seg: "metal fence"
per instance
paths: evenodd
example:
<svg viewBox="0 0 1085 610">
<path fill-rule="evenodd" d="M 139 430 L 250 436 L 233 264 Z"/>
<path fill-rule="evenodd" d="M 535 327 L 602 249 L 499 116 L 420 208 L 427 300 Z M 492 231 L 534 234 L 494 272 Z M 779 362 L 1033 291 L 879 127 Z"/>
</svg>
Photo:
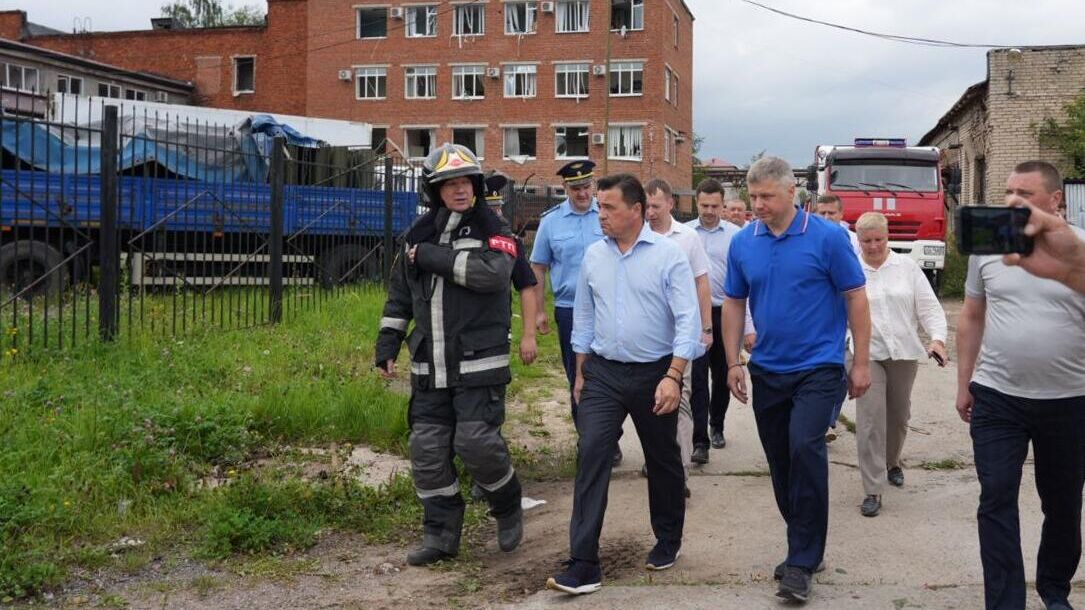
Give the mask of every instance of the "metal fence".
<svg viewBox="0 0 1085 610">
<path fill-rule="evenodd" d="M 198 328 L 238 329 L 278 321 L 317 307 L 342 290 L 359 286 L 380 288 L 390 269 L 394 239 L 414 222 L 419 206 L 416 169 L 402 158 L 346 148 L 315 147 L 280 128 L 256 132 L 251 124 L 219 125 L 186 119 L 182 112 L 83 99 L 75 103 L 52 103 L 49 113 L 5 113 L 0 119 L 0 327 L 5 332 L 3 352 L 8 358 L 30 350 L 65 349 L 99 335 L 102 339 L 179 334 Z"/>
</svg>

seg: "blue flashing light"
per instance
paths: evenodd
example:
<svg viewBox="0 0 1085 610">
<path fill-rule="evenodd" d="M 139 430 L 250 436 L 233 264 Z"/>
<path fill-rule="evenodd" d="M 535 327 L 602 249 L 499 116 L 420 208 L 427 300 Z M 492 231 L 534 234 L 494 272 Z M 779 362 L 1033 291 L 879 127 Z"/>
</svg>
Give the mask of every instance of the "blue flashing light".
<svg viewBox="0 0 1085 610">
<path fill-rule="evenodd" d="M 905 138 L 856 138 L 854 141 L 854 147 L 885 147 L 904 148 L 907 146 Z"/>
</svg>

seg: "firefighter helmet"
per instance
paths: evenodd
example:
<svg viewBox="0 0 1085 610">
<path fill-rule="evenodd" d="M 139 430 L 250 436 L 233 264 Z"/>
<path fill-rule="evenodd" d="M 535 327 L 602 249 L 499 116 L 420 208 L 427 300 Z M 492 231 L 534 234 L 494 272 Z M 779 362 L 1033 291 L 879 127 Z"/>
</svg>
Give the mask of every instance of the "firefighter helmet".
<svg viewBox="0 0 1085 610">
<path fill-rule="evenodd" d="M 422 170 L 422 175 L 427 196 L 432 205 L 443 205 L 440 196 L 440 185 L 447 180 L 459 177 L 469 177 L 473 183 L 476 203 L 483 197 L 484 193 L 483 171 L 480 163 L 474 153 L 462 145 L 446 143 L 433 150 L 423 163 Z"/>
</svg>

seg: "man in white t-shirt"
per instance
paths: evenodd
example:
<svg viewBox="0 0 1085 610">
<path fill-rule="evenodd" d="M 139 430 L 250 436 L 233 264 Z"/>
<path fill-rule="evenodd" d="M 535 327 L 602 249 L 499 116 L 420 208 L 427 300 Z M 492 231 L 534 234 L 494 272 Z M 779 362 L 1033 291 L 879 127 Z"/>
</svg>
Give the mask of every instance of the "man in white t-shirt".
<svg viewBox="0 0 1085 610">
<path fill-rule="evenodd" d="M 702 326 L 701 340 L 707 349 L 713 344 L 711 288 L 709 284 L 709 262 L 704 246 L 694 229 L 674 220 L 672 213 L 674 206 L 673 190 L 663 179 L 654 179 L 646 185 L 647 202 L 646 217 L 652 230 L 675 241 L 686 255 L 689 261 L 695 281 Z M 687 481 L 693 447 L 693 420 L 690 401 L 692 384 L 691 373 L 693 366 L 688 366 L 685 373 L 678 418 L 678 440 Z M 687 486 L 686 493 L 688 498 L 689 491 Z"/>
<path fill-rule="evenodd" d="M 1085 475 L 1085 296 L 1058 282 L 1033 276 L 1023 269 L 1005 265 L 1002 256 L 972 256 L 969 261 L 965 301 L 957 324 L 958 388 L 956 407 L 962 419 L 970 424 L 976 470 L 982 488 L 977 516 L 987 608 L 1025 608 L 1026 584 L 1020 541 L 1018 499 L 1022 470 L 1031 442 L 1036 482 L 1044 517 L 1036 570 L 1036 589 L 1048 609 L 1067 609 L 1071 582 L 1080 561 L 1082 492 Z M 1059 172 L 1047 162 L 1030 161 L 1017 165 L 1007 181 L 1006 200 L 1011 206 L 1027 203 L 1047 213 L 1054 213 L 1063 196 Z"/>
</svg>

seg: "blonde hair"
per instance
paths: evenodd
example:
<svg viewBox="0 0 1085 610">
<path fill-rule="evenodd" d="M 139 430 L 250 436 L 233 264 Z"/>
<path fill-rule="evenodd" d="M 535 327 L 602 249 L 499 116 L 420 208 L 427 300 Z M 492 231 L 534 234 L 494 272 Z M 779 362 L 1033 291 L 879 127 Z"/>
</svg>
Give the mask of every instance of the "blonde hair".
<svg viewBox="0 0 1085 610">
<path fill-rule="evenodd" d="M 873 230 L 888 233 L 888 220 L 884 215 L 878 212 L 866 212 L 860 216 L 855 225 L 857 233 L 863 231 Z"/>
</svg>

